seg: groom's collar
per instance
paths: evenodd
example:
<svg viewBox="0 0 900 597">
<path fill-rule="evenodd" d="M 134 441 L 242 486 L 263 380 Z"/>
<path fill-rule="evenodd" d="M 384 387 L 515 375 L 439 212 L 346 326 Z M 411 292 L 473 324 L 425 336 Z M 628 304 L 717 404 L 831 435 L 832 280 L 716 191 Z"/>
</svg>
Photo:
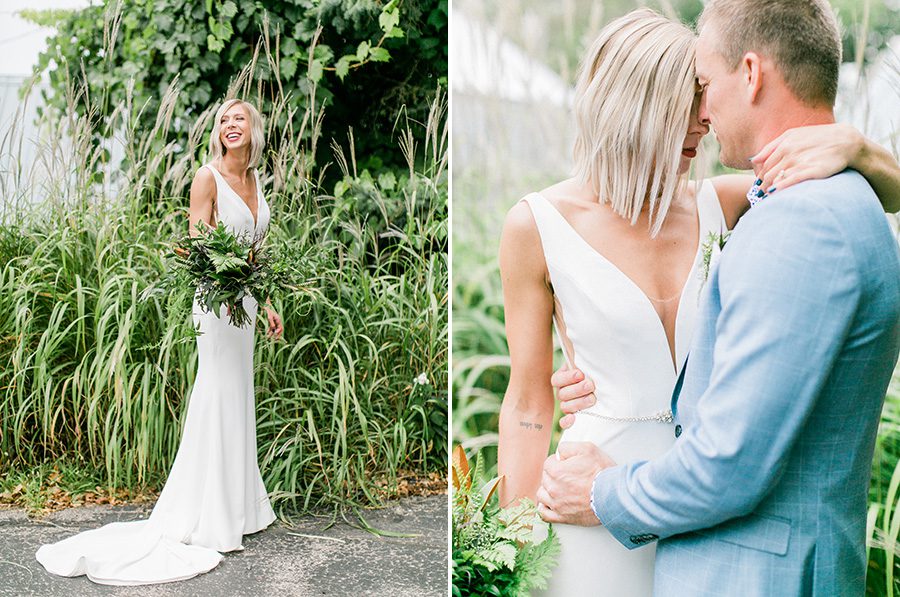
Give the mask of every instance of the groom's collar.
<svg viewBox="0 0 900 597">
<path fill-rule="evenodd" d="M 753 207 L 767 197 L 768 197 L 768 193 L 759 186 L 763 183 L 761 179 L 757 179 L 746 195 L 751 207 Z M 774 188 L 768 190 L 774 192 Z"/>
</svg>

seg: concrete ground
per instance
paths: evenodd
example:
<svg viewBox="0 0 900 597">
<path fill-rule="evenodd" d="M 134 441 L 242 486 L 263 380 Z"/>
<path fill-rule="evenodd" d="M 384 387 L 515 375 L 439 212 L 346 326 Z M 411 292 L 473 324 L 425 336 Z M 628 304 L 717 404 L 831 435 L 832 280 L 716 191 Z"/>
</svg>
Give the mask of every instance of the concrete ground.
<svg viewBox="0 0 900 597">
<path fill-rule="evenodd" d="M 152 505 L 106 506 L 74 508 L 52 514 L 41 520 L 30 520 L 22 510 L 0 510 L 0 596 L 148 596 L 246 597 L 261 596 L 377 596 L 404 597 L 445 596 L 448 590 L 448 562 L 447 495 L 400 499 L 384 509 L 365 511 L 364 517 L 371 526 L 384 531 L 415 534 L 415 537 L 380 537 L 341 522 L 324 531 L 329 519 L 305 517 L 291 527 L 278 522 L 262 532 L 244 537 L 244 551 L 230 552 L 213 571 L 185 581 L 141 587 L 113 587 L 97 585 L 83 577 L 65 578 L 48 574 L 33 556 L 39 546 L 106 523 L 146 518 Z"/>
</svg>

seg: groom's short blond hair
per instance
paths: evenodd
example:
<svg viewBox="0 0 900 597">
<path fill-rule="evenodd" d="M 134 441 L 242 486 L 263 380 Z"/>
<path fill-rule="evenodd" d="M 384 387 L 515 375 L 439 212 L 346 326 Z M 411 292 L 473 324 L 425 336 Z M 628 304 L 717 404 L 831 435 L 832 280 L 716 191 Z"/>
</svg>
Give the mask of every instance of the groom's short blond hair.
<svg viewBox="0 0 900 597">
<path fill-rule="evenodd" d="M 789 88 L 798 99 L 811 106 L 833 106 L 836 97 L 842 49 L 840 31 L 833 11 L 827 0 L 710 0 L 701 15 L 698 25 L 701 29 L 711 23 L 718 34 L 719 51 L 730 68 L 736 69 L 746 52 L 758 52 L 772 59 Z"/>
</svg>

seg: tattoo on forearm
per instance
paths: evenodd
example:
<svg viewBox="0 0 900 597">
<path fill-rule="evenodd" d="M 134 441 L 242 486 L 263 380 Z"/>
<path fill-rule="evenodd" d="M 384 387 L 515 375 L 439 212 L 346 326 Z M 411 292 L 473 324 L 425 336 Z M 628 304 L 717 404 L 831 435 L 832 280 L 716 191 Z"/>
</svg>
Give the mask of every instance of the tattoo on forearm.
<svg viewBox="0 0 900 597">
<path fill-rule="evenodd" d="M 519 426 L 528 429 L 542 430 L 543 425 L 539 423 L 535 423 L 524 421 L 520 421 Z"/>
</svg>

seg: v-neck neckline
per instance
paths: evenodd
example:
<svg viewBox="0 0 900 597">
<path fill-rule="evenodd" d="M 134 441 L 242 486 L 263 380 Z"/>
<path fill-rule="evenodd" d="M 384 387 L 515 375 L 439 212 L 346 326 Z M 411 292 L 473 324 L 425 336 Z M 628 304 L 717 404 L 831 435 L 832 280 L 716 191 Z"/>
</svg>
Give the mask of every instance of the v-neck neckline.
<svg viewBox="0 0 900 597">
<path fill-rule="evenodd" d="M 240 201 L 248 211 L 253 221 L 254 234 L 258 228 L 259 214 L 261 206 L 259 183 L 259 179 L 254 168 L 255 192 L 257 200 L 257 213 L 254 215 L 253 211 L 244 199 L 228 182 L 223 173 L 211 163 L 208 165 L 219 175 L 226 186 L 233 194 L 237 196 Z"/>
<path fill-rule="evenodd" d="M 679 375 L 677 336 L 678 325 L 682 312 L 682 305 L 685 293 L 695 273 L 702 244 L 699 239 L 702 234 L 702 223 L 700 219 L 700 212 L 698 203 L 696 216 L 698 229 L 697 240 L 697 249 L 695 250 L 691 268 L 682 285 L 681 291 L 678 293 L 671 348 L 669 344 L 669 336 L 665 329 L 665 325 L 660 314 L 655 307 L 649 296 L 640 286 L 617 265 L 595 248 L 581 235 L 552 202 L 540 193 L 534 193 L 549 205 L 573 235 L 594 255 L 607 265 L 626 281 L 626 285 L 634 289 L 642 298 L 645 305 L 649 307 L 658 325 L 665 343 L 665 350 L 669 355 L 672 362 L 675 375 Z"/>
</svg>

